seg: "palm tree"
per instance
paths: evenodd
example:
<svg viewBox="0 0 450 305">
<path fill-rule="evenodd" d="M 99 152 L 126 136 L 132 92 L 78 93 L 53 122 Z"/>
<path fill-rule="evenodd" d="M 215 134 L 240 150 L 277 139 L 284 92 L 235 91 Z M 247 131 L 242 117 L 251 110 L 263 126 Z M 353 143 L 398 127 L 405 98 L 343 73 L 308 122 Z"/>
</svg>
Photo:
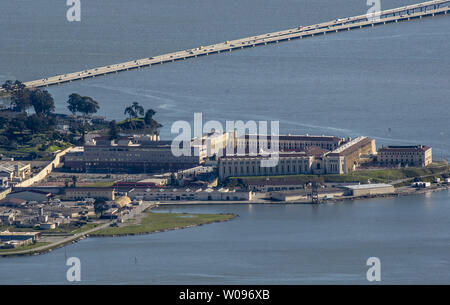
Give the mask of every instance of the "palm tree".
<svg viewBox="0 0 450 305">
<path fill-rule="evenodd" d="M 133 102 L 133 104 L 125 109 L 124 114 L 127 115 L 127 113 L 130 117 L 130 121 L 133 118 L 137 118 L 139 115 L 142 116 L 144 115 L 144 108 L 137 102 Z"/>
<path fill-rule="evenodd" d="M 130 107 L 126 107 L 124 113 L 126 115 L 128 115 L 130 120 L 137 117 L 137 114 L 132 106 L 128 106 Z"/>
<path fill-rule="evenodd" d="M 135 103 L 134 101 L 132 106 L 136 114 L 142 116 L 144 115 L 144 108 L 136 102 Z"/>
</svg>

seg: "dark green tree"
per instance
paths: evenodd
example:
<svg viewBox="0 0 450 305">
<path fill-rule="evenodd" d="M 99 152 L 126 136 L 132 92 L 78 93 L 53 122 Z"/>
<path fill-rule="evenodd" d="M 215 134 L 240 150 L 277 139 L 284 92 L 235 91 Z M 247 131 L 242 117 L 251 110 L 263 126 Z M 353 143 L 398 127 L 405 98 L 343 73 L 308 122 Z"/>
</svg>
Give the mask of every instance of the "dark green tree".
<svg viewBox="0 0 450 305">
<path fill-rule="evenodd" d="M 48 131 L 53 124 L 53 120 L 49 120 L 45 117 L 37 115 L 38 114 L 35 114 L 28 116 L 25 122 L 26 127 L 34 134 L 37 133 L 42 133 Z"/>
<path fill-rule="evenodd" d="M 32 106 L 31 103 L 30 94 L 31 96 L 31 92 L 28 88 L 24 88 L 22 89 L 13 91 L 11 95 L 11 103 L 14 111 L 18 111 L 20 112 L 25 111 Z"/>
<path fill-rule="evenodd" d="M 67 100 L 68 106 L 68 110 L 74 115 L 78 112 L 80 111 L 80 107 L 82 102 L 83 97 L 78 94 L 74 93 L 70 95 L 68 101 Z"/>
<path fill-rule="evenodd" d="M 110 140 L 117 140 L 119 137 L 119 130 L 115 120 L 112 120 L 109 125 L 109 131 L 108 135 Z"/>
<path fill-rule="evenodd" d="M 76 185 L 78 180 L 77 176 L 73 175 L 75 176 L 72 176 L 72 183 L 73 183 L 72 187 L 75 188 L 76 188 Z"/>
<path fill-rule="evenodd" d="M 6 92 L 10 93 L 14 91 L 25 89 L 26 86 L 21 82 L 17 80 L 16 81 L 8 80 L 3 84 L 2 83 L 2 87 Z"/>
<path fill-rule="evenodd" d="M 81 105 L 80 106 L 78 110 L 80 112 L 87 116 L 88 115 L 92 114 L 97 112 L 99 108 L 98 102 L 93 99 L 90 97 L 82 97 Z"/>
<path fill-rule="evenodd" d="M 35 89 L 37 90 L 32 91 L 30 95 L 30 97 L 31 103 L 34 108 L 36 114 L 42 116 L 47 116 L 52 112 L 54 111 L 55 107 L 54 101 L 53 98 L 49 92 L 45 90 Z"/>
<path fill-rule="evenodd" d="M 136 118 L 140 115 L 143 116 L 144 114 L 144 108 L 136 102 L 133 102 L 133 104 L 125 109 L 124 114 L 129 116 L 131 121 L 132 118 Z"/>
<path fill-rule="evenodd" d="M 147 110 L 144 117 L 144 121 L 146 125 L 151 125 L 153 121 L 153 117 L 156 113 L 157 112 L 152 109 L 148 109 L 150 110 Z"/>
</svg>

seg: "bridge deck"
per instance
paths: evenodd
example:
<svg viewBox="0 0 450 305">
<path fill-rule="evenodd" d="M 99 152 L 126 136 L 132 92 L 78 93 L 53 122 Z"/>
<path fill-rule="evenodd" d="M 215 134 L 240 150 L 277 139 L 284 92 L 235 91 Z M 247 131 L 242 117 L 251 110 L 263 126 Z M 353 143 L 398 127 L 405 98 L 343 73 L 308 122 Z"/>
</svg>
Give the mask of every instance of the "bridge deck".
<svg viewBox="0 0 450 305">
<path fill-rule="evenodd" d="M 376 26 L 382 24 L 394 23 L 438 15 L 447 15 L 450 11 L 450 0 L 436 0 L 388 10 L 373 14 L 357 16 L 301 27 L 260 35 L 248 37 L 244 38 L 182 51 L 111 65 L 86 70 L 27 82 L 23 83 L 30 88 L 47 87 L 47 86 L 66 83 L 104 75 L 167 63 L 214 54 L 275 43 L 297 39 L 307 38 L 350 30 Z"/>
</svg>

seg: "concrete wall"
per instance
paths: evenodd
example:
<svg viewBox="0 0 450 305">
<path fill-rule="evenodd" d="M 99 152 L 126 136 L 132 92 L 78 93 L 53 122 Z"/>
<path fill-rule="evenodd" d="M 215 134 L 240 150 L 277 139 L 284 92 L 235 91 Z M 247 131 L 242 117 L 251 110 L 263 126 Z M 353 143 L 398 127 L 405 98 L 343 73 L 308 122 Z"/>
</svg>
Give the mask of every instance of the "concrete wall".
<svg viewBox="0 0 450 305">
<path fill-rule="evenodd" d="M 9 188 L 5 190 L 1 192 L 0 193 L 0 200 L 4 199 L 12 190 L 13 189 Z"/>
<path fill-rule="evenodd" d="M 47 177 L 53 170 L 55 168 L 59 166 L 61 161 L 61 157 L 63 156 L 73 148 L 71 147 L 68 148 L 58 153 L 52 161 L 43 169 L 37 174 L 30 178 L 25 180 L 20 183 L 19 183 L 14 187 L 28 187 L 36 183 L 41 181 Z"/>
</svg>

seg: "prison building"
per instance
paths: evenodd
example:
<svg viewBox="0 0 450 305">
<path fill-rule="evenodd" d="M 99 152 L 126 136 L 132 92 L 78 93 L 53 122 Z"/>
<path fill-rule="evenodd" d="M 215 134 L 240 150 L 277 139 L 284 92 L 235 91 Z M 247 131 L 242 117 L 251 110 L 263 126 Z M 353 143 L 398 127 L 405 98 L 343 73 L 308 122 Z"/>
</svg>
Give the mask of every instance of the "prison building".
<svg viewBox="0 0 450 305">
<path fill-rule="evenodd" d="M 206 154 L 202 147 L 190 147 L 190 155 L 175 156 L 172 151 L 170 141 L 157 141 L 145 144 L 135 144 L 130 141 L 124 140 L 119 140 L 117 144 L 113 141 L 98 141 L 93 145 L 86 145 L 82 148 L 66 154 L 64 161 L 64 167 L 73 171 L 84 172 L 117 172 L 140 173 L 152 172 L 164 170 L 180 170 L 194 167 L 202 164 Z"/>
<path fill-rule="evenodd" d="M 326 154 L 324 158 L 324 173 L 331 174 L 342 174 L 351 172 L 355 170 L 361 163 L 370 159 L 370 156 L 373 156 L 376 152 L 375 140 L 367 137 L 358 137 L 342 145 L 338 148 L 329 153 Z"/>
<path fill-rule="evenodd" d="M 310 147 L 318 147 L 327 151 L 331 151 L 339 147 L 345 140 L 334 136 L 296 135 L 280 135 L 278 138 L 278 151 L 303 151 Z M 237 139 L 237 147 L 239 151 L 250 151 L 259 152 L 266 149 L 272 149 L 273 145 L 272 142 L 276 142 L 277 139 L 270 136 L 263 138 L 257 138 L 262 136 L 260 135 L 246 135 Z"/>
<path fill-rule="evenodd" d="M 428 146 L 422 145 L 418 145 L 414 146 L 385 146 L 379 149 L 377 157 L 378 162 L 383 166 L 413 166 L 424 167 L 432 163 L 432 148 Z"/>
<path fill-rule="evenodd" d="M 312 173 L 312 168 L 315 156 L 309 155 L 305 152 L 288 152 L 278 154 L 278 160 L 275 164 L 275 166 L 267 166 L 266 162 L 270 162 L 270 157 L 262 155 L 250 156 L 227 156 L 219 159 L 219 164 L 218 168 L 219 174 L 219 178 L 222 180 L 228 177 L 249 176 L 263 176 L 284 175 L 305 174 Z"/>
</svg>

